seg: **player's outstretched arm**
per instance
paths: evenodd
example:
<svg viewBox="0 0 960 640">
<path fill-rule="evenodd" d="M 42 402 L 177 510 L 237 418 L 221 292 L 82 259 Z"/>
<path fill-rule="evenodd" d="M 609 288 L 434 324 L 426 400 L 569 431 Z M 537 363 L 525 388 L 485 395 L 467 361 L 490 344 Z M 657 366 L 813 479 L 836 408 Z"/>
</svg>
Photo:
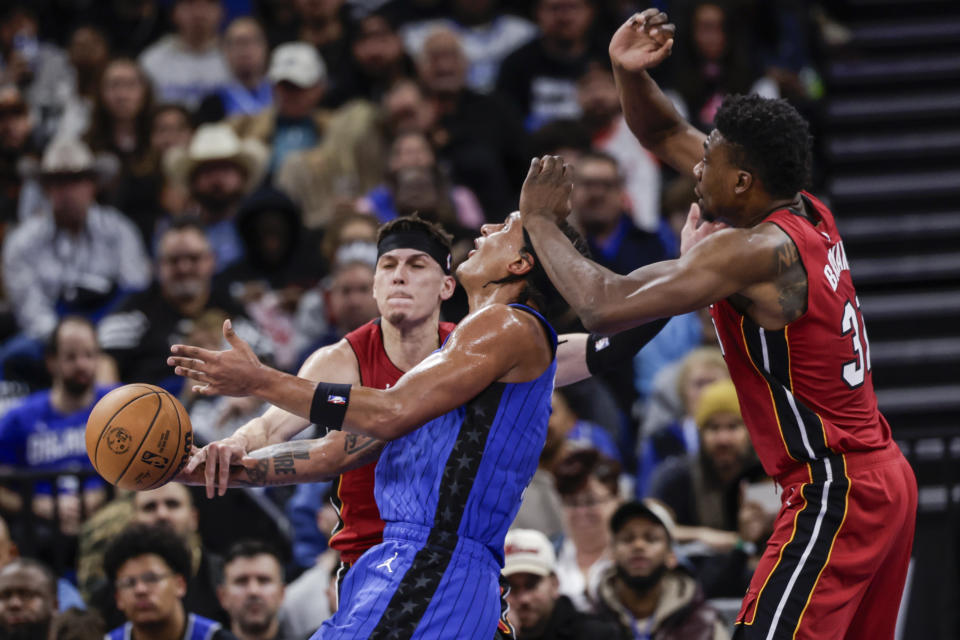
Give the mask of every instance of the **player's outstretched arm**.
<svg viewBox="0 0 960 640">
<path fill-rule="evenodd" d="M 599 333 L 612 334 L 658 319 L 697 310 L 758 283 L 774 279 L 779 264 L 777 254 L 783 239 L 758 229 L 721 229 L 701 239 L 678 259 L 649 264 L 623 277 L 584 257 L 577 251 L 555 223 L 563 209 L 557 205 L 569 191 L 569 177 L 560 158 L 547 157 L 533 161 L 521 194 L 520 211 L 523 224 L 550 279 L 589 330 Z"/>
<path fill-rule="evenodd" d="M 542 326 L 532 315 L 504 305 L 491 305 L 471 315 L 456 328 L 441 351 L 431 355 L 402 377 L 394 388 L 383 390 L 315 382 L 274 370 L 261 364 L 248 345 L 234 334 L 228 320 L 224 325 L 224 334 L 233 349 L 218 352 L 185 345 L 173 345 L 168 363 L 175 366 L 175 372 L 194 381 L 197 393 L 209 395 L 254 395 L 285 410 L 317 423 L 384 440 L 394 439 L 412 431 L 423 423 L 462 405 L 495 381 L 520 382 L 534 379 L 549 365 L 550 355 Z M 330 424 L 327 420 L 331 408 L 343 425 Z"/>
<path fill-rule="evenodd" d="M 599 334 L 575 333 L 559 335 L 557 354 L 557 369 L 555 386 L 561 387 L 573 384 L 594 375 L 614 371 L 629 364 L 637 353 L 660 332 L 669 319 L 663 318 L 608 337 Z"/>
<path fill-rule="evenodd" d="M 235 484 L 245 480 L 240 465 L 248 454 L 262 451 L 264 447 L 285 442 L 310 426 L 308 420 L 272 405 L 263 415 L 248 422 L 227 438 L 209 444 L 195 451 L 182 472 L 180 480 L 187 483 L 206 484 L 208 497 L 212 497 L 217 488 L 221 496 L 226 491 L 229 473 L 230 486 L 259 486 Z M 331 381 L 351 384 L 359 382 L 357 362 L 352 349 L 347 341 L 343 340 L 335 344 L 318 349 L 307 360 L 301 368 L 298 375 L 309 380 L 319 380 L 325 373 Z M 337 437 L 338 442 L 325 444 L 321 450 L 323 456 L 312 458 L 323 462 L 322 466 L 308 470 L 315 475 L 332 476 L 349 469 L 350 459 L 340 460 L 333 454 L 346 455 L 348 449 Z M 378 444 L 367 440 L 366 445 Z M 198 477 L 207 481 L 195 482 Z M 291 481 L 307 481 L 300 478 Z M 229 333 L 233 334 L 231 326 Z"/>
<path fill-rule="evenodd" d="M 673 47 L 675 26 L 669 23 L 666 14 L 656 9 L 648 9 L 631 17 L 615 33 L 609 46 L 609 52 L 625 118 L 631 130 L 643 146 L 682 174 L 691 175 L 694 167 L 701 159 L 704 134 L 684 120 L 646 71 L 662 63 L 669 55 Z"/>
<path fill-rule="evenodd" d="M 220 492 L 230 487 L 260 487 L 312 482 L 328 481 L 343 473 L 368 463 L 378 456 L 385 443 L 376 439 L 343 432 L 332 432 L 323 438 L 299 440 L 274 444 L 255 450 L 244 456 L 229 468 L 229 473 L 225 487 L 217 477 Z M 179 482 L 192 485 L 207 485 L 206 463 L 202 463 L 190 472 L 185 470 L 174 479 Z"/>
</svg>

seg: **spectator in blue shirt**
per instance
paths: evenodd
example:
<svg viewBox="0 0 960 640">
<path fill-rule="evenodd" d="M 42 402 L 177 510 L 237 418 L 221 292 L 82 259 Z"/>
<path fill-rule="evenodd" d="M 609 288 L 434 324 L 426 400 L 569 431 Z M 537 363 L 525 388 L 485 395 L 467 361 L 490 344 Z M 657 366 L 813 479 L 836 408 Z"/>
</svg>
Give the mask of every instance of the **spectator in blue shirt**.
<svg viewBox="0 0 960 640">
<path fill-rule="evenodd" d="M 53 332 L 48 346 L 47 365 L 53 380 L 51 389 L 32 394 L 11 410 L 0 421 L 0 463 L 27 470 L 56 472 L 93 470 L 85 448 L 85 426 L 93 405 L 110 390 L 94 383 L 100 351 L 93 325 L 83 317 L 68 316 L 60 320 Z M 73 476 L 60 476 L 56 492 L 50 482 L 38 482 L 34 488 L 35 494 L 32 508 L 40 517 L 51 518 L 54 512 L 53 495 L 58 496 L 61 531 L 76 535 L 79 525 L 79 483 Z M 103 481 L 94 475 L 83 482 L 84 513 L 91 513 L 105 498 Z"/>
</svg>

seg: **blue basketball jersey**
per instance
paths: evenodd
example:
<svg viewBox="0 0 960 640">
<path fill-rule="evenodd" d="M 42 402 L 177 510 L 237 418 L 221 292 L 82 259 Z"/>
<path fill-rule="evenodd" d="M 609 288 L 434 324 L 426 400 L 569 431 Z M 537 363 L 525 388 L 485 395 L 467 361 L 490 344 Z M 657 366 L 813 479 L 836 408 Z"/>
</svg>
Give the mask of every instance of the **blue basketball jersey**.
<svg viewBox="0 0 960 640">
<path fill-rule="evenodd" d="M 377 464 L 374 495 L 388 530 L 392 523 L 408 523 L 431 530 L 429 543 L 453 549 L 460 537 L 484 545 L 502 567 L 504 537 L 518 510 L 523 492 L 534 474 L 545 440 L 556 368 L 556 358 L 537 379 L 522 383 L 493 383 L 467 404 L 426 423 L 416 430 L 387 444 Z M 547 330 L 555 355 L 557 334 L 539 313 L 523 305 L 513 305 L 536 316 Z"/>
</svg>

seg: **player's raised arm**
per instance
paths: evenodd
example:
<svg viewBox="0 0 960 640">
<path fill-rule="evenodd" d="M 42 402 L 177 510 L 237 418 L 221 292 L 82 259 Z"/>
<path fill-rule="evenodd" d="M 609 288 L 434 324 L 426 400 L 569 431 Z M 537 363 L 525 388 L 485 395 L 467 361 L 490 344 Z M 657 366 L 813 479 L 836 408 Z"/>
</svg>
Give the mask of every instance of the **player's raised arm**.
<svg viewBox="0 0 960 640">
<path fill-rule="evenodd" d="M 491 305 L 465 319 L 450 336 L 444 349 L 428 357 L 405 375 L 396 386 L 388 390 L 379 390 L 345 384 L 318 383 L 274 370 L 261 364 L 247 344 L 238 338 L 226 322 L 223 332 L 234 349 L 218 352 L 182 345 L 174 345 L 168 363 L 176 367 L 175 372 L 196 381 L 199 394 L 254 395 L 278 407 L 312 421 L 334 427 L 340 422 L 346 431 L 385 440 L 398 438 L 427 421 L 462 405 L 495 381 L 520 382 L 535 379 L 549 365 L 550 355 L 543 328 L 532 315 L 503 305 Z"/>
<path fill-rule="evenodd" d="M 615 333 L 655 320 L 699 309 L 755 284 L 772 279 L 776 275 L 778 243 L 777 237 L 750 229 L 722 229 L 702 239 L 680 258 L 647 265 L 625 276 L 618 275 L 581 255 L 558 228 L 554 220 L 563 214 L 570 178 L 560 158 L 547 157 L 533 161 L 521 194 L 520 213 L 535 249 L 550 279 L 589 330 L 600 333 Z M 781 240 L 790 242 L 783 234 Z"/>
<path fill-rule="evenodd" d="M 609 46 L 609 52 L 625 118 L 631 130 L 643 146 L 681 173 L 691 175 L 702 154 L 702 146 L 705 136 L 681 117 L 672 104 L 645 70 L 662 64 L 669 55 L 674 43 L 674 25 L 670 24 L 666 14 L 656 9 L 648 9 L 631 17 L 615 33 Z"/>
</svg>

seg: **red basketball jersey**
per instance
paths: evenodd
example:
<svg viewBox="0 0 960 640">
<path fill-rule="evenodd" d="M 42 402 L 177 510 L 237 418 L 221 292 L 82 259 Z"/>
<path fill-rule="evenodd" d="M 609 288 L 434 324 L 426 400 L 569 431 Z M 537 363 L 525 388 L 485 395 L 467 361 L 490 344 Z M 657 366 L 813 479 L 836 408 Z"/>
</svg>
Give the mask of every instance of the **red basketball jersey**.
<svg viewBox="0 0 960 640">
<path fill-rule="evenodd" d="M 794 241 L 808 277 L 807 311 L 780 331 L 766 330 L 738 312 L 726 299 L 711 306 L 711 312 L 730 373 L 737 389 L 740 407 L 756 451 L 766 471 L 774 477 L 802 463 L 835 454 L 884 448 L 891 440 L 890 427 L 878 409 L 872 380 L 869 342 L 843 246 L 832 215 L 824 204 L 804 191 L 803 196 L 815 223 L 786 209 L 777 210 L 764 220 L 780 227 Z"/>
<path fill-rule="evenodd" d="M 334 504 L 338 511 L 340 522 L 330 539 L 329 546 L 339 551 L 343 562 L 352 564 L 369 548 L 381 542 L 384 525 L 374 498 L 374 481 L 376 460 L 366 465 L 342 474 L 335 483 L 333 496 Z M 370 388 L 385 389 L 395 384 L 404 373 L 391 362 L 384 347 L 379 317 L 344 336 L 352 348 L 358 361 L 361 385 Z M 452 323 L 441 322 L 439 326 L 439 339 L 441 344 L 455 327 Z"/>
</svg>

